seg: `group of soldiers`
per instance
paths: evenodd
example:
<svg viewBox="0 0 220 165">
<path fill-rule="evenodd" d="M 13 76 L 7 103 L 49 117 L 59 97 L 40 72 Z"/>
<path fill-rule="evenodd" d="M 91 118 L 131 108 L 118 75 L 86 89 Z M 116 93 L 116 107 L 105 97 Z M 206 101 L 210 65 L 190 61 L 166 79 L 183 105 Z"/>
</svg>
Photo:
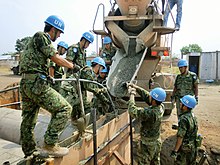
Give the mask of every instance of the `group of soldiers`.
<svg viewBox="0 0 220 165">
<path fill-rule="evenodd" d="M 100 56 L 93 59 L 91 63 L 91 67 L 86 66 L 86 50 L 94 40 L 94 36 L 90 32 L 85 32 L 78 43 L 69 46 L 64 42 L 59 42 L 56 50 L 52 44 L 64 31 L 64 22 L 59 16 L 51 15 L 45 21 L 44 31 L 35 33 L 23 52 L 20 62 L 20 73 L 23 75 L 20 83 L 20 90 L 22 98 L 22 121 L 20 130 L 21 132 L 21 141 L 22 149 L 26 158 L 39 151 L 34 140 L 34 131 L 40 106 L 51 113 L 51 119 L 44 137 L 44 145 L 41 149 L 46 153 L 55 157 L 61 157 L 69 153 L 68 148 L 59 146 L 58 141 L 60 133 L 64 130 L 66 124 L 69 118 L 78 124 L 85 120 L 85 113 L 91 112 L 92 103 L 87 101 L 87 90 L 94 94 L 95 103 L 101 102 L 102 108 L 100 111 L 103 115 L 108 112 L 110 103 L 106 88 L 93 83 L 84 82 L 80 82 L 79 79 L 83 79 L 102 82 L 106 77 L 114 55 L 116 50 L 111 44 L 111 38 L 105 37 L 103 41 L 105 48 L 100 52 Z M 127 83 L 127 88 L 130 95 L 130 99 L 128 103 L 128 109 L 129 113 L 132 117 L 140 119 L 141 123 L 140 157 L 139 164 L 160 164 L 160 153 L 161 149 L 160 132 L 161 122 L 164 111 L 163 103 L 166 98 L 166 92 L 161 88 L 155 88 L 149 92 L 142 88 L 131 83 Z M 172 98 L 175 99 L 178 111 L 177 141 L 171 156 L 175 158 L 177 164 L 194 164 L 196 155 L 197 147 L 195 142 L 197 137 L 198 125 L 192 110 L 198 102 L 198 79 L 196 74 L 187 70 L 188 65 L 186 60 L 180 60 L 178 66 L 181 74 L 177 76 L 174 87 Z M 77 81 L 65 81 L 61 83 L 50 84 L 54 78 L 63 78 L 63 72 L 62 67 L 67 68 L 66 75 L 66 79 L 74 79 Z M 150 107 L 137 107 L 135 104 L 135 97 L 136 91 Z M 67 50 L 65 59 L 61 57 Z M 82 101 L 85 111 L 82 111 Z"/>
<path fill-rule="evenodd" d="M 172 94 L 171 99 L 176 102 L 177 113 L 178 119 L 178 125 L 171 126 L 175 129 L 178 129 L 177 134 L 177 139 L 176 144 L 170 155 L 174 160 L 174 164 L 183 165 L 196 165 L 197 148 L 200 147 L 202 138 L 198 134 L 198 125 L 197 120 L 193 112 L 193 110 L 198 102 L 198 85 L 199 81 L 196 74 L 188 70 L 188 62 L 182 58 L 178 63 L 180 74 L 177 75 L 174 85 L 173 93 Z M 160 135 L 161 122 L 164 111 L 164 107 L 163 103 L 166 99 L 166 94 L 165 90 L 159 87 L 155 88 L 149 92 L 146 90 L 136 85 L 132 84 L 127 84 L 130 97 L 128 108 L 129 113 L 133 118 L 137 118 L 140 122 L 140 136 L 141 136 L 139 148 L 139 155 L 138 164 L 143 165 L 147 165 L 154 164 L 159 165 L 160 163 L 161 142 Z M 150 106 L 148 107 L 137 107 L 135 103 L 135 98 L 136 92 L 140 95 L 143 100 Z"/>
<path fill-rule="evenodd" d="M 22 100 L 22 121 L 20 129 L 21 133 L 21 141 L 22 149 L 26 157 L 39 153 L 39 150 L 36 146 L 34 138 L 34 130 L 37 120 L 38 113 L 41 107 L 51 113 L 51 119 L 44 137 L 44 145 L 40 151 L 55 157 L 61 157 L 69 153 L 68 148 L 59 146 L 58 143 L 59 136 L 64 129 L 70 117 L 80 131 L 84 131 L 86 122 L 85 119 L 85 113 L 91 112 L 91 107 L 95 105 L 87 101 L 87 90 L 94 94 L 94 99 L 97 99 L 102 105 L 101 114 L 105 114 L 108 110 L 110 102 L 105 87 L 99 85 L 91 82 L 99 80 L 100 83 L 105 80 L 108 72 L 105 61 L 107 60 L 109 66 L 111 62 L 108 51 L 111 51 L 111 40 L 108 36 L 104 38 L 104 45 L 109 45 L 102 51 L 103 58 L 99 57 L 94 58 L 91 63 L 91 67 L 86 66 L 86 50 L 94 40 L 94 36 L 89 32 L 85 32 L 78 43 L 70 46 L 63 41 L 59 42 L 56 50 L 52 44 L 64 31 L 64 21 L 59 17 L 55 15 L 50 15 L 45 21 L 44 31 L 35 33 L 26 47 L 22 54 L 20 62 L 20 73 L 22 74 L 22 78 L 20 82 L 20 89 Z M 53 80 L 62 79 L 64 75 L 63 66 L 66 70 L 66 79 L 75 79 L 75 81 L 68 81 L 62 82 Z M 89 82 L 80 82 L 79 79 L 87 79 Z M 66 58 L 61 57 L 61 55 L 66 53 Z M 82 111 L 82 100 L 85 111 Z M 107 38 L 108 43 L 105 42 Z"/>
</svg>

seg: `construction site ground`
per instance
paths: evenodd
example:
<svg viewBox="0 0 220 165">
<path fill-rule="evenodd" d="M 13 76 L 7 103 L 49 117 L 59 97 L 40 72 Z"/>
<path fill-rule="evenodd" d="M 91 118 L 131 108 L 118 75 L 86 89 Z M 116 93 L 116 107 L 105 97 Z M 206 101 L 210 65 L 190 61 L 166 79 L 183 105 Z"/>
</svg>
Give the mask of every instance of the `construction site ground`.
<svg viewBox="0 0 220 165">
<path fill-rule="evenodd" d="M 203 134 L 204 139 L 203 140 L 202 149 L 206 150 L 208 154 L 208 157 L 204 164 L 216 165 L 220 165 L 220 85 L 215 83 L 199 83 L 199 102 L 194 111 L 198 119 L 199 125 L 199 133 Z M 165 116 L 163 121 L 162 128 L 162 139 L 163 143 L 162 147 L 161 156 L 162 164 L 166 165 L 171 164 L 172 160 L 169 155 L 175 144 L 176 138 L 176 130 L 172 130 L 172 124 L 177 123 L 176 110 L 175 112 L 175 108 L 170 116 Z M 7 86 L 16 82 L 19 82 L 21 76 L 13 75 L 12 71 L 6 68 L 0 68 L 0 90 L 4 89 Z"/>
</svg>

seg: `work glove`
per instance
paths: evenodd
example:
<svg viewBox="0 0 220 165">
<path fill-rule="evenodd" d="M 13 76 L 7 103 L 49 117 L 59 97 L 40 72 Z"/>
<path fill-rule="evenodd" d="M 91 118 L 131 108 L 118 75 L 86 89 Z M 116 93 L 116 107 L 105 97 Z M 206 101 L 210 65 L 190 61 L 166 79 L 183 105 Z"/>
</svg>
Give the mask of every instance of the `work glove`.
<svg viewBox="0 0 220 165">
<path fill-rule="evenodd" d="M 198 96 L 195 96 L 195 98 L 198 105 Z"/>
<path fill-rule="evenodd" d="M 170 155 L 170 157 L 172 157 L 175 161 L 177 157 L 177 152 L 173 150 Z"/>
<path fill-rule="evenodd" d="M 136 95 L 136 89 L 131 87 L 128 88 L 128 92 L 131 96 L 131 94 Z"/>
</svg>

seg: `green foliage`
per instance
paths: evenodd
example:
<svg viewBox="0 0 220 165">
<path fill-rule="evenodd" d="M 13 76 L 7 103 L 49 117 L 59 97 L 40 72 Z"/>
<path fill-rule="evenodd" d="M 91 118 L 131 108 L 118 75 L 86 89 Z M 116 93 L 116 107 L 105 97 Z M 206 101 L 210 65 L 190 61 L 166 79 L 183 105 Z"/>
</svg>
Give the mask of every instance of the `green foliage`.
<svg viewBox="0 0 220 165">
<path fill-rule="evenodd" d="M 18 53 L 22 52 L 25 48 L 25 47 L 29 41 L 31 37 L 24 37 L 26 38 L 18 39 L 16 41 L 15 49 Z"/>
<path fill-rule="evenodd" d="M 189 44 L 189 46 L 185 46 L 181 48 L 183 49 L 180 50 L 183 55 L 186 54 L 193 52 L 201 53 L 202 52 L 202 48 L 197 44 Z"/>
</svg>

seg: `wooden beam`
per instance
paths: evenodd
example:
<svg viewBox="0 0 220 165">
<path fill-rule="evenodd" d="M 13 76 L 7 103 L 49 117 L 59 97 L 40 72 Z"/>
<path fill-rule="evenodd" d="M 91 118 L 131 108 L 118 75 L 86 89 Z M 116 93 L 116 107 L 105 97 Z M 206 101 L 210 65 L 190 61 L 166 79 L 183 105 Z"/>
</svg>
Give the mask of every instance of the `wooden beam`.
<svg viewBox="0 0 220 165">
<path fill-rule="evenodd" d="M 130 148 L 129 133 L 129 128 L 124 129 L 124 131 L 120 131 L 129 124 L 129 116 L 127 112 L 126 110 L 126 112 L 120 115 L 107 123 L 101 127 L 97 129 L 97 147 L 101 150 L 98 154 L 98 160 L 102 157 L 115 146 L 117 145 L 119 141 L 123 139 L 123 137 L 127 137 L 126 139 L 121 142 L 120 151 L 119 153 L 123 154 L 122 156 L 126 157 L 126 160 L 129 164 L 130 160 L 129 152 Z M 78 164 L 82 162 L 87 162 L 86 160 L 90 160 L 85 164 L 93 164 L 92 161 L 91 157 L 93 156 L 93 144 L 92 135 L 90 134 L 85 133 L 85 136 L 77 143 L 76 143 L 70 147 L 69 148 L 69 154 L 61 158 L 54 158 L 54 165 Z M 111 164 L 116 161 L 118 160 L 116 159 L 110 161 L 112 162 L 108 164 Z M 103 148 L 107 142 L 109 145 Z"/>
<path fill-rule="evenodd" d="M 116 151 L 113 152 L 113 153 L 121 165 L 128 165 L 125 161 L 125 159 Z"/>
</svg>

